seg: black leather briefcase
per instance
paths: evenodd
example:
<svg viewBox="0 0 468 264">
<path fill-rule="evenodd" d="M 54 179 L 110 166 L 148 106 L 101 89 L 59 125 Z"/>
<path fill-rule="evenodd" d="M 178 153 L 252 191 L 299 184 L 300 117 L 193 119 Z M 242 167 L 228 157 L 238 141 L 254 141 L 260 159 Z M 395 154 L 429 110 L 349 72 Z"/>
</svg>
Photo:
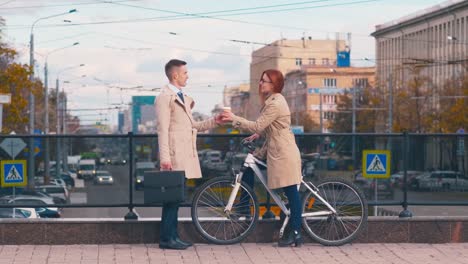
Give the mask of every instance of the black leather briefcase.
<svg viewBox="0 0 468 264">
<path fill-rule="evenodd" d="M 185 197 L 185 171 L 148 171 L 144 173 L 144 200 L 145 204 L 158 204 L 176 202 L 183 202 Z"/>
</svg>

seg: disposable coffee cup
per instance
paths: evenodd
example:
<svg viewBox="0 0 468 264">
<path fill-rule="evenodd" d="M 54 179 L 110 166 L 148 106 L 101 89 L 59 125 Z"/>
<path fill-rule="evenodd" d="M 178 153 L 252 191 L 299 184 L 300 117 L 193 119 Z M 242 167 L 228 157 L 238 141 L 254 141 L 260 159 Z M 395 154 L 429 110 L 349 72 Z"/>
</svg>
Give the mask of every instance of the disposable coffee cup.
<svg viewBox="0 0 468 264">
<path fill-rule="evenodd" d="M 226 111 L 231 112 L 231 107 L 222 107 L 223 111 Z"/>
</svg>

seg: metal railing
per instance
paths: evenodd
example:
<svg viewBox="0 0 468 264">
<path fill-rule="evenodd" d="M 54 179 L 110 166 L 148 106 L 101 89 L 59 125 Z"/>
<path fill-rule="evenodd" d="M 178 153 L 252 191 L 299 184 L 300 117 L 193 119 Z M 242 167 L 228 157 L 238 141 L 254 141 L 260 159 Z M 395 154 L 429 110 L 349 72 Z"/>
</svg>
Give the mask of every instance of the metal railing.
<svg viewBox="0 0 468 264">
<path fill-rule="evenodd" d="M 397 179 L 399 186 L 398 192 L 402 197 L 386 200 L 378 200 L 378 193 L 374 193 L 374 199 L 369 199 L 369 206 L 401 206 L 403 210 L 400 214 L 401 217 L 409 217 L 412 213 L 408 210 L 408 206 L 468 206 L 468 199 L 464 199 L 464 191 L 468 191 L 467 154 L 465 150 L 467 134 L 415 134 L 411 133 L 369 134 L 332 133 L 328 134 L 311 133 L 296 135 L 296 141 L 302 155 L 306 177 L 317 180 L 330 176 L 342 176 L 356 182 L 358 178 L 365 182 L 364 188 L 367 195 L 372 196 L 372 190 L 368 190 L 370 185 L 376 189 L 380 188 L 380 183 L 390 181 L 391 185 L 393 180 L 366 180 L 359 175 L 362 170 L 363 158 L 362 154 L 364 149 L 387 150 L 391 151 L 391 173 L 400 172 L 401 176 Z M 18 157 L 26 159 L 28 151 L 16 149 L 15 142 L 26 141 L 32 138 L 39 142 L 39 151 L 54 151 L 65 149 L 67 154 L 59 153 L 50 156 L 62 157 L 64 161 L 68 155 L 78 155 L 84 151 L 92 152 L 99 148 L 110 159 L 109 152 L 119 152 L 121 156 L 125 147 L 128 160 L 128 201 L 112 203 L 60 204 L 60 208 L 115 207 L 125 207 L 129 210 L 124 219 L 139 219 L 133 210 L 137 207 L 153 207 L 155 206 L 134 200 L 135 176 L 135 162 L 143 160 L 158 162 L 157 135 L 128 133 L 123 135 L 0 135 L 0 160 L 12 159 L 9 155 L 17 153 Z M 199 152 L 211 148 L 223 158 L 227 169 L 223 175 L 229 175 L 237 153 L 242 153 L 239 142 L 243 138 L 250 135 L 216 134 L 199 134 L 197 143 Z M 430 191 L 443 191 L 458 194 L 462 194 L 459 199 L 453 197 L 449 200 L 434 200 L 408 197 L 415 180 L 429 181 L 426 186 Z M 452 180 L 451 184 L 443 185 L 444 178 L 431 179 L 431 175 L 440 171 L 459 173 L 454 177 L 446 181 Z M 61 144 L 62 148 L 43 149 L 40 141 L 48 140 L 52 146 Z M 418 171 L 427 176 L 423 179 L 409 174 L 410 171 Z M 263 204 L 269 212 L 271 205 L 265 194 Z M 53 207 L 58 205 L 49 205 L 32 204 L 24 207 Z M 20 206 L 16 204 L 2 203 L 0 207 L 11 208 Z M 39 154 L 36 158 L 34 172 L 38 171 L 37 164 L 41 163 L 42 159 Z M 8 150 L 8 144 L 3 144 L 6 138 L 12 149 Z M 1 187 L 0 191 L 5 192 L 10 187 Z M 8 174 L 1 167 L 3 177 Z M 393 184 L 391 193 L 398 189 Z M 191 206 L 188 201 L 181 206 Z M 30 183 L 28 188 L 33 188 L 34 184 Z M 232 163 L 227 162 L 228 154 Z M 29 179 L 34 179 L 30 174 Z"/>
</svg>

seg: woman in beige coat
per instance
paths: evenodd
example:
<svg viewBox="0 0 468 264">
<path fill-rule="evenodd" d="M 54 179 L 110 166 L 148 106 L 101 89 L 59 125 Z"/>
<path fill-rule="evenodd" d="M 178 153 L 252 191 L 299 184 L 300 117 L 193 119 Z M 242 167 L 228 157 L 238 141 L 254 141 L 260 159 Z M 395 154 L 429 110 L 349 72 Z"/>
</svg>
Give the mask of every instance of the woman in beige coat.
<svg viewBox="0 0 468 264">
<path fill-rule="evenodd" d="M 299 151 L 296 144 L 295 139 L 290 127 L 290 111 L 287 103 L 285 99 L 281 94 L 284 83 L 284 79 L 282 73 L 276 70 L 271 69 L 262 73 L 259 85 L 259 93 L 263 104 L 260 117 L 255 121 L 249 121 L 243 118 L 236 116 L 231 112 L 227 111 L 223 113 L 223 121 L 232 121 L 234 127 L 253 133 L 255 133 L 246 140 L 255 140 L 261 135 L 265 137 L 265 142 L 262 148 L 257 152 L 263 159 L 266 157 L 268 167 L 267 171 L 268 179 L 268 187 L 272 189 L 283 188 L 289 202 L 291 213 L 291 232 L 285 234 L 279 242 L 279 246 L 288 246 L 293 244 L 298 247 L 302 244 L 301 229 L 301 205 L 297 185 L 301 183 L 301 160 Z M 253 184 L 253 176 L 250 172 L 244 175 L 248 184 Z"/>
</svg>

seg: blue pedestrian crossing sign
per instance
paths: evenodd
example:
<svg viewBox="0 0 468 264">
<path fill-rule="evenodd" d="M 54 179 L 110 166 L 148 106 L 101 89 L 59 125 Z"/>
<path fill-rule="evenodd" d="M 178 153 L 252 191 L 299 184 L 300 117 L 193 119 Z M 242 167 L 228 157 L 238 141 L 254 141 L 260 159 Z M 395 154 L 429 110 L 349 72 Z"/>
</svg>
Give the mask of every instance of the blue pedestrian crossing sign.
<svg viewBox="0 0 468 264">
<path fill-rule="evenodd" d="M 363 153 L 362 175 L 366 178 L 390 178 L 391 159 L 391 155 L 390 151 L 386 150 L 364 150 Z"/>
<path fill-rule="evenodd" d="M 27 177 L 26 160 L 2 160 L 0 164 L 1 164 L 1 187 L 19 187 L 27 185 Z"/>
</svg>

